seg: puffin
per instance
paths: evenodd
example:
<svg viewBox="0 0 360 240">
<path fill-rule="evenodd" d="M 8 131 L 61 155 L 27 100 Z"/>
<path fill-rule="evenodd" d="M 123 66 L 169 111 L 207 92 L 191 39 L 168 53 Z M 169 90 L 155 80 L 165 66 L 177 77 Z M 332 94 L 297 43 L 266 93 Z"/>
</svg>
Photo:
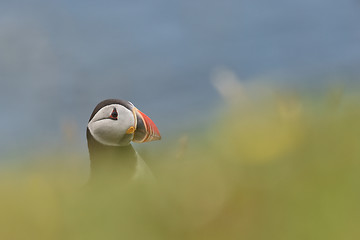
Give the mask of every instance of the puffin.
<svg viewBox="0 0 360 240">
<path fill-rule="evenodd" d="M 117 99 L 107 99 L 97 104 L 92 113 L 88 122 L 86 132 L 87 142 L 90 160 L 90 178 L 89 182 L 99 179 L 104 179 L 104 177 L 116 178 L 124 181 L 144 179 L 154 179 L 150 169 L 145 162 L 135 150 L 131 143 L 143 143 L 162 139 L 160 133 L 157 127 L 149 117 L 138 109 L 129 101 Z"/>
</svg>

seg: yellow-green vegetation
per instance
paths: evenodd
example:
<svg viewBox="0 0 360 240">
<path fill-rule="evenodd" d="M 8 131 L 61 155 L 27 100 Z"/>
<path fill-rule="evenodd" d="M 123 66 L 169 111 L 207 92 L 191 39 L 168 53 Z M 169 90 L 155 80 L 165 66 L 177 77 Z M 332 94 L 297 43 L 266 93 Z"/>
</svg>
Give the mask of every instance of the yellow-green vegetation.
<svg viewBox="0 0 360 240">
<path fill-rule="evenodd" d="M 53 161 L 55 166 L 43 165 L 44 161 L 38 161 L 40 167 L 30 167 L 25 170 L 3 170 L 0 179 L 0 239 L 87 239 L 205 239 L 285 239 L 360 239 L 360 96 L 357 91 L 334 87 L 305 93 L 285 90 L 268 90 L 263 92 L 257 88 L 228 102 L 226 110 L 220 111 L 206 130 L 182 135 L 175 145 L 165 139 L 153 148 L 149 143 L 144 157 L 152 168 L 157 178 L 157 183 L 120 184 L 115 181 L 92 186 L 80 186 L 85 177 L 79 165 L 72 166 L 72 159 L 86 159 L 87 156 L 58 156 L 67 162 Z"/>
</svg>

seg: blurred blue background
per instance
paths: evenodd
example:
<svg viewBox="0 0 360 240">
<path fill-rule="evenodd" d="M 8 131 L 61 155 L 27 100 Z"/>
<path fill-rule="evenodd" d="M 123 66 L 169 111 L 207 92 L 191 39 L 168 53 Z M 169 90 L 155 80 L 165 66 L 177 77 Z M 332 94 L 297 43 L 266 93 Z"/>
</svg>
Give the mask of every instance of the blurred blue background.
<svg viewBox="0 0 360 240">
<path fill-rule="evenodd" d="M 252 81 L 259 78 L 276 79 L 296 84 L 305 84 L 309 86 L 335 78 L 341 78 L 356 82 L 359 76 L 360 50 L 360 2 L 356 0 L 279 0 L 169 1 L 162 0 L 148 1 L 54 1 L 37 0 L 33 1 L 1 1 L 0 6 L 0 112 L 0 155 L 4 156 L 15 152 L 52 149 L 72 138 L 76 138 L 73 145 L 81 152 L 86 152 L 85 128 L 90 114 L 97 102 L 107 98 L 119 98 L 129 100 L 151 117 L 163 133 L 186 130 L 192 124 L 201 124 L 212 111 L 220 99 L 210 80 L 212 72 L 217 68 L 223 66 L 233 71 L 244 81 Z"/>
</svg>

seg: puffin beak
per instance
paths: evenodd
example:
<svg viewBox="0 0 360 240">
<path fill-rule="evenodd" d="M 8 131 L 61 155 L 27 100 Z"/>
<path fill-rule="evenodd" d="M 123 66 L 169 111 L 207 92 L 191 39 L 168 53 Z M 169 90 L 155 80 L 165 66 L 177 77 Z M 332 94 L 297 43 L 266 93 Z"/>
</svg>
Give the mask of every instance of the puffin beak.
<svg viewBox="0 0 360 240">
<path fill-rule="evenodd" d="M 148 142 L 158 140 L 162 139 L 159 131 L 157 127 L 151 119 L 145 114 L 139 110 L 135 107 L 134 106 L 133 111 L 135 119 L 135 128 L 133 141 L 136 142 L 142 143 L 143 142 Z"/>
</svg>

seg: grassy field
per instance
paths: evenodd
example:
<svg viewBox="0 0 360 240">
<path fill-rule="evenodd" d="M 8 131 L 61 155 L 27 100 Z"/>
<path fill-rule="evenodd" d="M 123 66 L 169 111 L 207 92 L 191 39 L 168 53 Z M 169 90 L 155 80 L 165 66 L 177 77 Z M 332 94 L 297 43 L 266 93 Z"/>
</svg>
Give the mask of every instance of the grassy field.
<svg viewBox="0 0 360 240">
<path fill-rule="evenodd" d="M 70 164 L 77 159 L 87 159 L 87 155 L 68 155 L 55 157 L 66 161 L 51 161 L 55 164 L 45 164 L 46 159 L 39 159 L 32 165 L 19 169 L 2 169 L 0 180 L 0 239 L 87 239 L 207 239 L 285 239 L 360 239 L 360 97 L 358 88 L 349 89 L 334 86 L 309 92 L 283 90 L 274 88 L 265 90 L 255 87 L 244 94 L 229 97 L 226 101 L 226 109 L 219 110 L 205 131 L 201 130 L 182 135 L 176 144 L 164 141 L 162 146 L 152 150 L 151 145 L 147 145 L 147 153 L 144 157 L 152 168 L 157 178 L 157 184 L 143 183 L 124 185 L 115 183 L 90 187 L 81 185 L 85 175 L 81 167 Z"/>
</svg>

